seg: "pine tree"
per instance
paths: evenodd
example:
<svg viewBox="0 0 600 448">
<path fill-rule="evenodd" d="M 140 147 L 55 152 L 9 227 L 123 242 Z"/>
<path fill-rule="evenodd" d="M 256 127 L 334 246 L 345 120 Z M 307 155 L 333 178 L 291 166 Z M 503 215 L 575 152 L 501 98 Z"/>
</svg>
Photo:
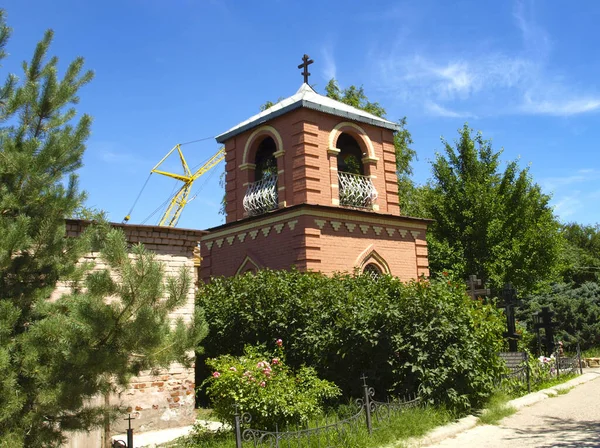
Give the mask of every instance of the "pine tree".
<svg viewBox="0 0 600 448">
<path fill-rule="evenodd" d="M 162 265 L 140 245 L 129 250 L 123 232 L 93 225 L 81 238 L 65 238 L 65 218 L 88 214 L 83 205 L 85 195 L 78 190 L 76 170 L 81 166 L 86 141 L 90 132 L 91 118 L 87 115 L 77 116 L 73 105 L 78 102 L 77 91 L 92 79 L 92 72 L 83 70 L 84 58 L 75 59 L 58 78 L 58 58 L 47 56 L 53 35 L 52 31 L 47 31 L 29 63 L 23 63 L 23 80 L 10 74 L 0 90 L 0 447 L 33 447 L 60 446 L 66 430 L 85 430 L 101 424 L 115 414 L 114 410 L 86 405 L 86 399 L 127 384 L 128 379 L 143 370 L 164 366 L 175 360 L 190 364 L 190 352 L 206 334 L 206 325 L 199 309 L 192 324 L 169 321 L 168 314 L 186 301 L 191 279 L 185 271 L 165 281 Z M 93 243 L 100 245 L 102 256 L 109 269 L 91 272 L 77 262 Z M 74 292 L 54 301 L 48 300 L 58 280 L 73 279 Z M 4 23 L 4 13 L 0 11 L 0 60 L 6 56 L 4 49 L 12 31 Z"/>
</svg>

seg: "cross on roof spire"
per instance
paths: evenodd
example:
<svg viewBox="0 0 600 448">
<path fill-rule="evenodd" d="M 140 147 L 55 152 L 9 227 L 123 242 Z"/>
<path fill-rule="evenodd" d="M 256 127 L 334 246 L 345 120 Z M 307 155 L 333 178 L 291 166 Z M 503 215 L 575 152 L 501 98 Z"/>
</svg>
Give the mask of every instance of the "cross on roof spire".
<svg viewBox="0 0 600 448">
<path fill-rule="evenodd" d="M 299 69 L 303 69 L 302 75 L 304 76 L 304 83 L 308 84 L 308 77 L 311 75 L 308 71 L 308 66 L 314 62 L 315 61 L 311 60 L 307 54 L 304 54 L 303 59 L 302 57 L 303 63 L 299 65 L 298 66 Z"/>
</svg>

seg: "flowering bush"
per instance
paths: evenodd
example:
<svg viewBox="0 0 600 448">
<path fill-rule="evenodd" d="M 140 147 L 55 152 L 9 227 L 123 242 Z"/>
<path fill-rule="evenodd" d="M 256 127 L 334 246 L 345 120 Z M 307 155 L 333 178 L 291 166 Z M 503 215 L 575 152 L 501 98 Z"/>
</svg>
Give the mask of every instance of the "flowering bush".
<svg viewBox="0 0 600 448">
<path fill-rule="evenodd" d="M 364 372 L 378 394 L 395 396 L 419 392 L 424 399 L 461 411 L 483 404 L 494 388 L 495 379 L 501 374 L 503 364 L 496 355 L 502 349 L 505 318 L 494 305 L 472 300 L 465 294 L 465 285 L 450 274 L 437 280 L 404 281 L 391 276 L 382 276 L 376 279 L 366 275 L 337 274 L 332 276 L 311 272 L 261 270 L 255 274 L 248 274 L 227 278 L 213 278 L 210 283 L 201 285 L 197 302 L 205 311 L 211 332 L 203 342 L 206 357 L 215 357 L 227 353 L 241 355 L 245 345 L 254 345 L 283 338 L 286 349 L 286 362 L 294 368 L 307 365 L 315 368 L 320 377 L 334 382 L 348 399 L 362 395 L 360 378 Z M 198 371 L 202 378 L 210 376 L 214 370 Z"/>
<path fill-rule="evenodd" d="M 549 357 L 541 356 L 537 358 L 537 362 L 530 363 L 532 372 L 530 373 L 536 382 L 541 382 L 549 380 L 553 378 L 556 374 L 556 362 L 554 354 Z"/>
<path fill-rule="evenodd" d="M 245 346 L 244 355 L 238 357 L 226 355 L 213 359 L 209 359 L 205 362 L 214 372 L 204 383 L 215 413 L 219 420 L 232 423 L 236 404 L 240 413 L 247 412 L 252 416 L 252 427 L 274 429 L 276 424 L 300 424 L 321 413 L 324 400 L 338 396 L 340 392 L 335 384 L 318 378 L 313 368 L 302 367 L 295 373 L 284 363 L 283 342 L 279 338 L 276 343 L 277 347 L 274 354 L 266 355 L 264 346 Z"/>
</svg>

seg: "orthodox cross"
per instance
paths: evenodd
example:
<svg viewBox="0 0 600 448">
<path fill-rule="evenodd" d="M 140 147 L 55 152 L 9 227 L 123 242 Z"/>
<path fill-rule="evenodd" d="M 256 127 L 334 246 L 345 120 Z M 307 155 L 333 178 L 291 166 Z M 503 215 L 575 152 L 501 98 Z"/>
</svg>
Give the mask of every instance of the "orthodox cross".
<svg viewBox="0 0 600 448">
<path fill-rule="evenodd" d="M 514 312 L 514 308 L 523 304 L 517 297 L 516 289 L 509 283 L 504 286 L 501 292 L 500 297 L 503 302 L 498 305 L 506 310 L 505 312 L 507 320 L 507 331 L 504 335 L 508 340 L 510 352 L 517 352 L 517 341 L 520 337 L 520 335 L 516 333 L 516 324 Z"/>
<path fill-rule="evenodd" d="M 557 324 L 551 320 L 555 313 L 552 310 L 551 312 L 549 307 L 543 307 L 541 312 L 534 313 L 533 317 L 534 323 L 534 327 L 537 332 L 539 338 L 539 330 L 543 328 L 545 332 L 545 351 L 547 356 L 550 356 L 554 349 L 554 328 Z"/>
<path fill-rule="evenodd" d="M 472 299 L 475 300 L 480 296 L 486 296 L 490 294 L 490 290 L 485 288 L 481 289 L 476 288 L 482 286 L 482 280 L 478 279 L 476 275 L 470 275 L 467 281 L 468 288 L 467 292 Z"/>
<path fill-rule="evenodd" d="M 303 69 L 302 75 L 304 76 L 304 83 L 308 84 L 308 76 L 309 78 L 310 74 L 308 71 L 308 66 L 314 62 L 315 61 L 311 60 L 307 54 L 304 54 L 303 59 L 302 57 L 303 63 L 299 65 L 298 66 L 299 69 Z"/>
</svg>

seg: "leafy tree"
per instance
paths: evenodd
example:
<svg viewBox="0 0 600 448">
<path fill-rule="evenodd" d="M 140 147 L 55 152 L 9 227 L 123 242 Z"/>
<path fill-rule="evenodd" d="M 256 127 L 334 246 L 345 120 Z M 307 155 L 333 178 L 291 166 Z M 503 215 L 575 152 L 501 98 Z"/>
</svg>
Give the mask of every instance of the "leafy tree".
<svg viewBox="0 0 600 448">
<path fill-rule="evenodd" d="M 89 213 L 83 208 L 84 194 L 78 190 L 76 170 L 81 166 L 85 142 L 89 135 L 91 119 L 88 115 L 77 116 L 72 105 L 78 102 L 77 91 L 92 79 L 92 73 L 83 69 L 84 61 L 79 57 L 67 66 L 62 78 L 58 78 L 58 58 L 46 56 L 54 33 L 47 31 L 29 63 L 23 63 L 24 73 L 22 81 L 10 74 L 0 90 L 0 445 L 4 447 L 32 447 L 59 446 L 67 429 L 90 429 L 115 414 L 109 409 L 86 406 L 86 399 L 120 385 L 142 369 L 163 365 L 174 359 L 187 361 L 187 352 L 203 335 L 202 315 L 198 314 L 195 326 L 189 327 L 178 321 L 171 330 L 166 315 L 185 300 L 190 280 L 185 272 L 163 284 L 163 268 L 140 246 L 133 247 L 130 260 L 122 232 L 90 228 L 82 238 L 65 238 L 65 218 Z M 77 262 L 93 243 L 99 244 L 105 262 L 113 270 L 114 278 L 105 270 L 90 273 L 86 265 L 78 266 Z M 72 279 L 74 293 L 53 301 L 49 299 L 59 279 Z M 0 13 L 0 49 L 4 49 L 11 32 Z"/>
<path fill-rule="evenodd" d="M 325 87 L 326 96 L 333 99 L 370 113 L 379 117 L 385 117 L 386 113 L 385 109 L 377 102 L 370 102 L 364 92 L 363 86 L 357 87 L 353 85 L 343 90 L 341 90 L 335 78 L 332 78 Z"/>
<path fill-rule="evenodd" d="M 510 281 L 523 293 L 531 292 L 546 282 L 554 279 L 557 271 L 560 246 L 559 225 L 549 205 L 549 198 L 531 178 L 528 169 L 521 170 L 516 161 L 509 162 L 502 173 L 500 166 L 501 151 L 494 151 L 490 141 L 483 139 L 480 133 L 474 135 L 466 123 L 459 131 L 459 138 L 453 146 L 443 139 L 445 154 L 437 154 L 432 164 L 434 177 L 422 192 L 425 200 L 423 204 L 428 216 L 436 220 L 430 229 L 428 242 L 431 267 L 434 273 L 450 268 L 462 277 L 475 274 L 496 288 Z"/>
<path fill-rule="evenodd" d="M 562 253 L 564 262 L 563 274 L 563 281 L 579 286 L 586 282 L 600 282 L 600 224 L 594 226 L 569 223 L 562 227 L 562 235 L 565 241 L 565 246 Z"/>
</svg>

